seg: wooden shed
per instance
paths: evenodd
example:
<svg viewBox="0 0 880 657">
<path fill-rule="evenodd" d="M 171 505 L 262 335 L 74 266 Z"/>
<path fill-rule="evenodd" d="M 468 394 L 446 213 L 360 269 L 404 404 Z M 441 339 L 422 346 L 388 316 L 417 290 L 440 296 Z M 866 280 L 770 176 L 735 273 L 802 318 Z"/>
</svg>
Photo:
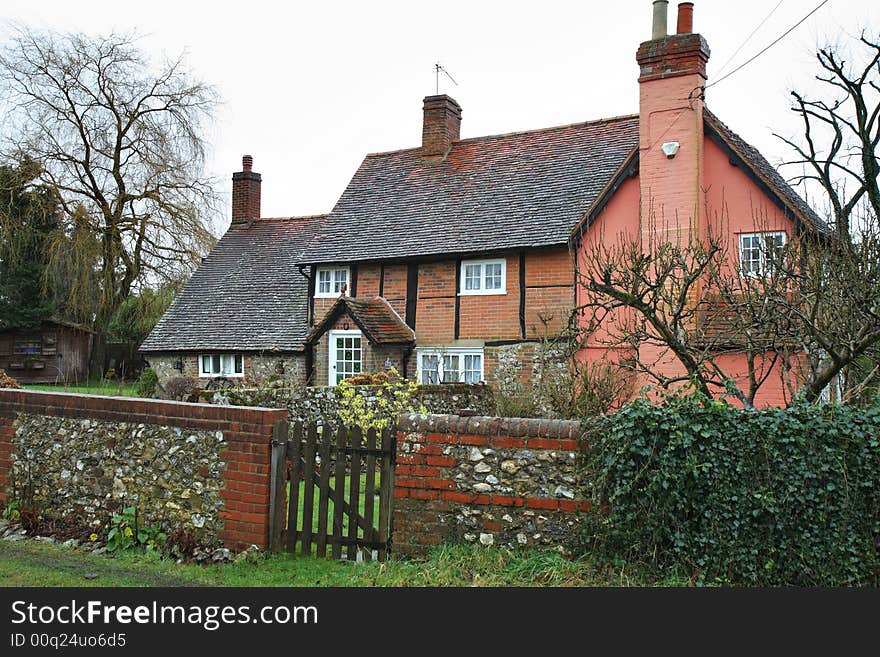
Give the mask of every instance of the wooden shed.
<svg viewBox="0 0 880 657">
<path fill-rule="evenodd" d="M 73 382 L 88 379 L 88 362 L 93 332 L 88 328 L 63 321 L 47 320 L 42 323 L 38 330 L 28 331 L 9 330 L 0 332 L 0 368 L 21 383 L 42 383 Z"/>
</svg>

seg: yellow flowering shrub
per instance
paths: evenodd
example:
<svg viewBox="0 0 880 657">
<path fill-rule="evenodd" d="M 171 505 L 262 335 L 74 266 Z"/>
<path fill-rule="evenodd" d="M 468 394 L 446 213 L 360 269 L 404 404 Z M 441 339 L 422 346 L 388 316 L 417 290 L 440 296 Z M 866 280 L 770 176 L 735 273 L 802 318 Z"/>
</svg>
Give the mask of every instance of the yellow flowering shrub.
<svg viewBox="0 0 880 657">
<path fill-rule="evenodd" d="M 394 425 L 401 414 L 414 412 L 426 413 L 427 409 L 415 400 L 415 392 L 418 387 L 416 382 L 401 378 L 393 366 L 384 376 L 372 375 L 371 381 L 377 384 L 367 389 L 347 379 L 340 382 L 336 390 L 340 400 L 338 415 L 342 423 L 359 427 L 365 432 L 372 427 L 379 431 Z"/>
</svg>

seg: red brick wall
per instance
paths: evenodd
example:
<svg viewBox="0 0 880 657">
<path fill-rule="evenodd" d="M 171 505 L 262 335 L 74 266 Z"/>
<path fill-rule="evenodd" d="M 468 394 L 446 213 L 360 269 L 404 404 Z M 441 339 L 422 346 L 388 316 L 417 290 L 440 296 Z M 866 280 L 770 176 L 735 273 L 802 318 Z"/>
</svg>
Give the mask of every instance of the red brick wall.
<svg viewBox="0 0 880 657">
<path fill-rule="evenodd" d="M 564 326 L 574 306 L 574 271 L 573 258 L 567 247 L 527 251 L 525 255 L 525 309 L 526 339 L 533 339 L 556 335 Z M 520 253 L 506 254 L 506 295 L 464 295 L 459 297 L 459 340 L 514 340 L 521 339 L 520 310 Z M 417 344 L 428 346 L 453 345 L 455 338 L 455 316 L 457 260 L 445 260 L 419 263 L 416 309 L 416 324 Z M 406 316 L 407 282 L 407 265 L 403 264 L 385 265 L 382 295 L 402 318 Z M 357 297 L 373 297 L 379 295 L 381 268 L 378 264 L 358 265 Z M 318 323 L 334 303 L 336 299 L 315 298 L 315 319 Z"/>
<path fill-rule="evenodd" d="M 548 545 L 548 537 L 533 529 L 528 536 L 514 527 L 521 518 L 543 518 L 544 527 L 554 527 L 553 545 L 574 545 L 578 540 L 576 522 L 578 512 L 589 509 L 589 502 L 555 493 L 552 484 L 545 494 L 539 494 L 540 487 L 507 482 L 497 466 L 484 471 L 498 474 L 500 481 L 489 491 L 477 491 L 467 482 L 483 475 L 469 475 L 470 449 L 475 448 L 486 454 L 479 462 L 486 463 L 496 454 L 512 458 L 526 449 L 541 473 L 533 477 L 542 484 L 560 475 L 563 467 L 555 465 L 561 456 L 570 472 L 573 467 L 573 456 L 577 449 L 580 424 L 574 421 L 426 415 L 411 415 L 401 419 L 398 436 L 394 512 L 394 552 L 405 555 L 422 555 L 432 547 L 447 541 L 475 541 L 491 535 L 493 544 Z M 472 524 L 465 528 L 457 527 L 455 518 L 469 517 Z"/>
<path fill-rule="evenodd" d="M 526 297 L 525 312 L 526 338 L 539 338 L 555 336 L 563 329 L 574 306 L 574 257 L 565 246 L 561 248 L 526 252 Z"/>
<path fill-rule="evenodd" d="M 450 344 L 454 339 L 454 329 L 456 286 L 456 261 L 441 261 L 421 264 L 419 268 L 417 305 L 416 312 L 416 325 L 417 341 L 422 344 L 433 345 Z"/>
<path fill-rule="evenodd" d="M 405 317 L 406 313 L 407 279 L 407 265 L 402 264 L 398 265 L 386 265 L 384 269 L 384 283 L 383 296 L 401 317 Z M 363 296 L 359 288 L 358 295 Z"/>
<path fill-rule="evenodd" d="M 358 297 L 374 297 L 379 296 L 380 282 L 380 265 L 358 265 L 357 294 Z"/>
<path fill-rule="evenodd" d="M 519 309 L 519 254 L 511 254 L 506 257 L 506 295 L 461 295 L 460 302 L 459 338 L 464 339 L 516 339 L 520 337 Z"/>
<path fill-rule="evenodd" d="M 220 457 L 227 463 L 224 472 L 225 488 L 222 493 L 224 528 L 219 534 L 227 546 L 237 550 L 253 543 L 264 549 L 268 546 L 270 483 L 270 456 L 272 432 L 276 423 L 287 419 L 287 410 L 193 404 L 157 400 L 0 389 L 0 501 L 5 502 L 14 433 L 12 426 L 17 414 L 24 413 L 38 415 L 184 427 L 199 430 L 218 430 L 223 432 L 225 445 Z"/>
</svg>

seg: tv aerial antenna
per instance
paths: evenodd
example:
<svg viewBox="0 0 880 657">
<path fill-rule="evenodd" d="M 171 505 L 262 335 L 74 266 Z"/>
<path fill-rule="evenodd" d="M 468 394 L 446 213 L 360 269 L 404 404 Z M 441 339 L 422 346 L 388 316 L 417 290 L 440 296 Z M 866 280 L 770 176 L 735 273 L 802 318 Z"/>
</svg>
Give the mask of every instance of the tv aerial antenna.
<svg viewBox="0 0 880 657">
<path fill-rule="evenodd" d="M 435 72 L 435 86 L 436 94 L 439 95 L 439 82 L 441 73 L 445 75 L 454 85 L 458 86 L 458 84 L 448 71 L 438 62 L 434 64 Z"/>
</svg>

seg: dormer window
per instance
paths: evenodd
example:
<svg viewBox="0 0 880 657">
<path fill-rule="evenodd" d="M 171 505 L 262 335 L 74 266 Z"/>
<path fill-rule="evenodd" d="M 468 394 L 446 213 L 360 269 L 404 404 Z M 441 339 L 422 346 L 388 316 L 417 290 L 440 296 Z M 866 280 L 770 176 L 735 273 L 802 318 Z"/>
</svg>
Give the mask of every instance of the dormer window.
<svg viewBox="0 0 880 657">
<path fill-rule="evenodd" d="M 316 268 L 316 275 L 315 298 L 334 298 L 339 296 L 349 288 L 349 283 L 350 273 L 348 267 L 332 266 L 325 266 Z"/>
<path fill-rule="evenodd" d="M 506 294 L 506 260 L 502 259 L 480 260 L 466 260 L 461 262 L 461 281 L 459 293 L 463 295 L 483 295 Z"/>
</svg>

